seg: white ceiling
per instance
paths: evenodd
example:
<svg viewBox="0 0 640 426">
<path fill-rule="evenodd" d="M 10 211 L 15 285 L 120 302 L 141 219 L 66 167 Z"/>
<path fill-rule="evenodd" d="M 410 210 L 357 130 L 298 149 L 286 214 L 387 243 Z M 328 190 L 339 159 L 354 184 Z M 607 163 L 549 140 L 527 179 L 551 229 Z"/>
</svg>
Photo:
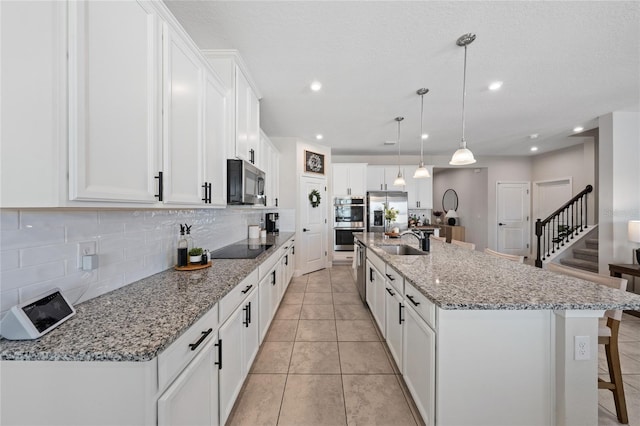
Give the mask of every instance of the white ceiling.
<svg viewBox="0 0 640 426">
<path fill-rule="evenodd" d="M 430 136 L 425 145 L 425 155 L 452 154 L 461 139 L 462 82 L 464 49 L 454 44 L 459 36 L 472 31 L 478 37 L 468 48 L 467 68 L 466 141 L 475 155 L 529 155 L 530 145 L 538 145 L 541 153 L 579 143 L 581 137 L 568 137 L 578 124 L 587 129 L 597 126 L 597 117 L 615 110 L 637 110 L 640 103 L 640 2 L 592 1 L 272 1 L 164 1 L 201 49 L 238 49 L 261 93 L 261 127 L 270 137 L 287 136 L 313 140 L 316 133 L 324 134 L 323 145 L 331 146 L 333 154 L 395 154 L 398 147 L 382 145 L 385 140 L 396 140 L 396 116 L 403 115 L 401 145 L 403 155 L 420 153 L 420 97 L 414 92 L 423 86 L 431 90 L 425 97 L 425 130 Z M 488 83 L 497 80 L 505 81 L 501 91 L 488 91 Z M 308 88 L 314 78 L 322 82 L 324 88 L 316 94 Z M 533 132 L 541 135 L 534 141 L 528 138 Z"/>
</svg>

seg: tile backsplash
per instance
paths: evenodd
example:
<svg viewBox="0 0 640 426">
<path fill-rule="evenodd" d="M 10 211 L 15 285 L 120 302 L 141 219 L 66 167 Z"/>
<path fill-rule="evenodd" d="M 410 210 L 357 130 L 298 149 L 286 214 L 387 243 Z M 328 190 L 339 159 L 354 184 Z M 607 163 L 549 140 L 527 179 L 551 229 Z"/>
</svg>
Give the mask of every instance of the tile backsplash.
<svg viewBox="0 0 640 426">
<path fill-rule="evenodd" d="M 195 245 L 211 250 L 248 238 L 248 226 L 259 223 L 265 212 L 243 208 L 226 209 L 160 210 L 94 210 L 72 211 L 50 210 L 20 210 L 6 209 L 0 210 L 0 317 L 15 304 L 36 296 L 54 287 L 59 287 L 74 305 L 167 269 L 175 265 L 176 247 L 179 236 L 179 223 L 193 225 L 191 232 Z M 86 272 L 81 270 L 78 264 L 78 243 L 94 242 L 99 260 L 99 268 Z"/>
</svg>

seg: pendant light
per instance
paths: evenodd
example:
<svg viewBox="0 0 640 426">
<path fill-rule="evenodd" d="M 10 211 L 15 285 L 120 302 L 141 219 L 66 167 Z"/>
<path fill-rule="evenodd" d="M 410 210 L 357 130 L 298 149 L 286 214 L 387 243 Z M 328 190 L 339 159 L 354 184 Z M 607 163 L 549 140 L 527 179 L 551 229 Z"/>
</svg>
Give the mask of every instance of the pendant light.
<svg viewBox="0 0 640 426">
<path fill-rule="evenodd" d="M 400 168 L 400 122 L 405 119 L 403 118 L 405 117 L 396 117 L 395 120 L 397 121 L 398 125 L 398 134 L 397 138 L 398 152 L 398 174 L 396 178 L 393 183 L 394 186 L 402 186 L 406 185 L 406 183 Z"/>
<path fill-rule="evenodd" d="M 418 167 L 415 172 L 413 177 L 414 179 L 427 178 L 431 177 L 429 171 L 424 167 L 423 152 L 424 137 L 423 128 L 423 119 L 424 95 L 430 91 L 426 88 L 421 88 L 416 91 L 417 94 L 421 96 L 421 116 L 420 137 L 421 145 L 420 162 Z"/>
<path fill-rule="evenodd" d="M 462 137 L 460 147 L 453 155 L 449 164 L 452 165 L 468 165 L 476 162 L 472 152 L 467 148 L 465 138 L 465 105 L 466 83 L 467 46 L 475 40 L 476 34 L 468 33 L 458 37 L 456 44 L 465 48 L 464 61 L 463 86 L 462 109 Z"/>
</svg>

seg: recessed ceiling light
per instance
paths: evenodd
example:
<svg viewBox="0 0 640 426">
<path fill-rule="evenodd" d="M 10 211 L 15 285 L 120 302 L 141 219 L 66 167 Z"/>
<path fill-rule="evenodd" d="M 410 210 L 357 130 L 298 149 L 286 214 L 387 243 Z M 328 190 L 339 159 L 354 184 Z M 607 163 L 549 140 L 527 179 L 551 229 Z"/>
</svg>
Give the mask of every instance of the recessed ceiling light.
<svg viewBox="0 0 640 426">
<path fill-rule="evenodd" d="M 494 81 L 496 82 L 492 82 L 489 86 L 489 89 L 493 91 L 498 90 L 500 89 L 503 84 L 503 82 L 501 81 Z"/>
<path fill-rule="evenodd" d="M 530 137 L 528 138 L 532 139 L 536 139 L 540 136 L 539 135 L 538 133 L 534 133 L 528 136 Z"/>
<path fill-rule="evenodd" d="M 429 138 L 429 135 L 425 133 L 423 134 L 421 135 L 423 136 L 421 136 L 423 140 L 425 140 Z"/>
<path fill-rule="evenodd" d="M 311 90 L 316 92 L 322 89 L 322 84 L 318 81 L 313 81 L 310 86 Z"/>
<path fill-rule="evenodd" d="M 530 151 L 534 152 L 538 150 L 538 147 L 534 146 L 533 145 L 530 149 Z"/>
<path fill-rule="evenodd" d="M 576 126 L 578 127 L 574 127 L 573 131 L 576 132 L 580 132 L 584 130 L 584 128 L 580 126 Z"/>
<path fill-rule="evenodd" d="M 317 140 L 321 140 L 323 139 L 323 135 L 321 134 L 317 134 L 316 137 Z"/>
</svg>

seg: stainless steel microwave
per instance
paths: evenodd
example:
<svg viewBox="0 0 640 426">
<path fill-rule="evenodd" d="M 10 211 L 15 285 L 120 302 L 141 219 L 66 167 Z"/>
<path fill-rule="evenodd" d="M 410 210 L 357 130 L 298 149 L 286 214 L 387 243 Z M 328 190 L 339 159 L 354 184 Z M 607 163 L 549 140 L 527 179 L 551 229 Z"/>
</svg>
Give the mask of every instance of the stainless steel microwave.
<svg viewBox="0 0 640 426">
<path fill-rule="evenodd" d="M 265 188 L 265 173 L 247 161 L 236 159 L 227 159 L 227 204 L 251 204 L 266 205 Z"/>
</svg>

